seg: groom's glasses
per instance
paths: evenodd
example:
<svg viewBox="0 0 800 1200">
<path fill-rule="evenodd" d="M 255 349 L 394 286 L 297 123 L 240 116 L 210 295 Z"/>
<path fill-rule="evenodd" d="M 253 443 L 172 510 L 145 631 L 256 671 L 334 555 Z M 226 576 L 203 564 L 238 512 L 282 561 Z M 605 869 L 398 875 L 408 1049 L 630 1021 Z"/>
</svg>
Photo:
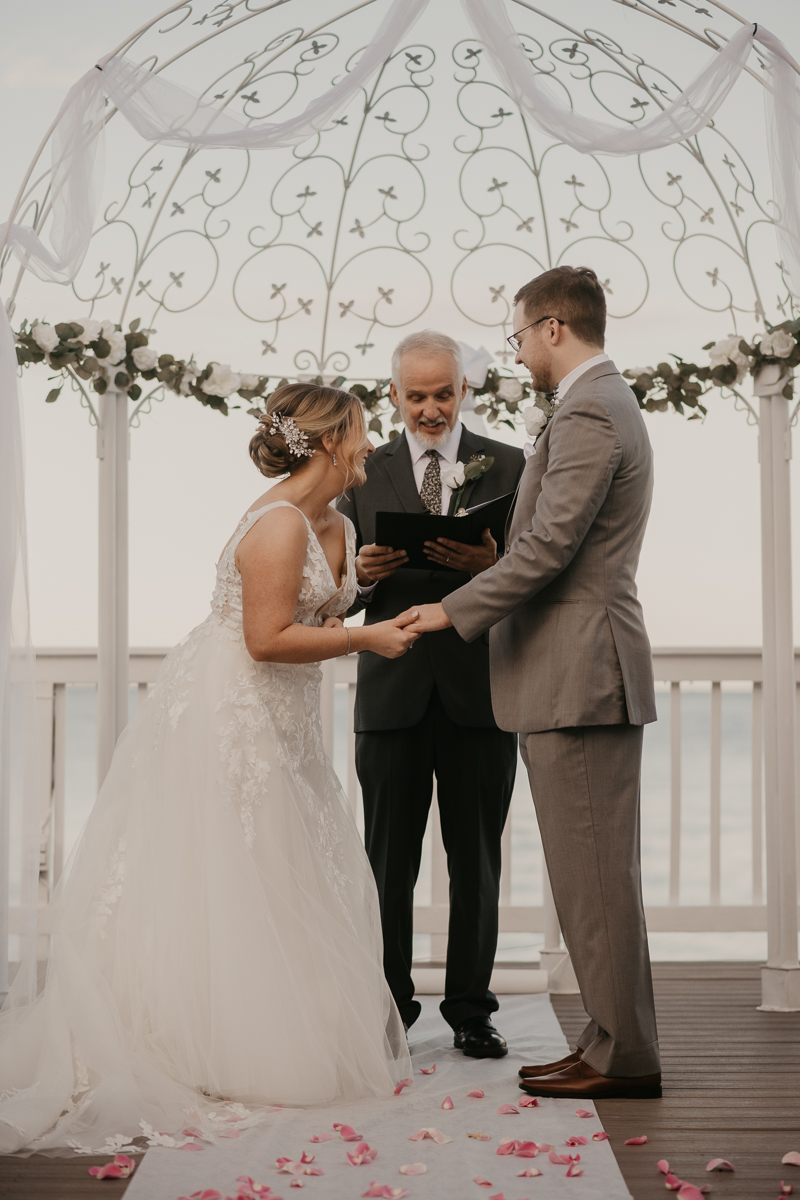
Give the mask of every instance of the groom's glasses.
<svg viewBox="0 0 800 1200">
<path fill-rule="evenodd" d="M 514 351 L 519 352 L 521 343 L 520 337 L 526 330 L 533 327 L 546 320 L 553 319 L 557 321 L 559 325 L 565 325 L 564 321 L 555 317 L 545 316 L 527 326 L 508 337 L 507 341 Z"/>
</svg>

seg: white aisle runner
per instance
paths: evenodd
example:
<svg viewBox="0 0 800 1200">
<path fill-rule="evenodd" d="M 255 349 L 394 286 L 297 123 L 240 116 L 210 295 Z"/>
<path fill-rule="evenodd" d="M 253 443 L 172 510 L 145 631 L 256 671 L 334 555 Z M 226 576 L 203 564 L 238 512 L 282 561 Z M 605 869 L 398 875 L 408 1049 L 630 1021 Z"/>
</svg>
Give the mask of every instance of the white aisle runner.
<svg viewBox="0 0 800 1200">
<path fill-rule="evenodd" d="M 629 1195 L 608 1142 L 592 1142 L 592 1135 L 602 1129 L 594 1104 L 542 1099 L 538 1107 L 520 1108 L 518 1114 L 499 1115 L 499 1107 L 520 1101 L 517 1072 L 522 1063 L 555 1061 L 569 1051 L 547 995 L 501 997 L 495 1023 L 509 1042 L 509 1055 L 501 1060 L 473 1060 L 452 1049 L 452 1034 L 438 1012 L 439 997 L 421 996 L 423 1010 L 410 1035 L 415 1084 L 400 1095 L 384 1101 L 361 1101 L 305 1110 L 285 1109 L 268 1118 L 270 1124 L 244 1131 L 238 1139 L 193 1153 L 161 1148 L 149 1149 L 126 1191 L 126 1200 L 176 1200 L 210 1188 L 234 1197 L 237 1176 L 249 1176 L 273 1189 L 268 1200 L 292 1200 L 302 1194 L 275 1165 L 279 1157 L 299 1161 L 303 1152 L 315 1155 L 312 1165 L 324 1171 L 324 1176 L 301 1176 L 305 1200 L 357 1200 L 373 1183 L 408 1188 L 408 1200 L 482 1200 L 502 1194 L 506 1200 L 544 1200 L 571 1195 L 582 1200 L 629 1200 Z M 580 1155 L 581 1176 L 567 1177 L 567 1165 L 551 1163 L 546 1151 L 533 1158 L 496 1154 L 503 1138 L 551 1144 L 560 1155 Z M 357 1145 L 339 1138 L 314 1145 L 311 1135 L 334 1133 L 333 1122 L 351 1125 L 378 1154 L 373 1161 L 353 1167 L 345 1155 Z M 453 1140 L 443 1145 L 432 1140 L 408 1141 L 421 1128 L 435 1128 Z M 399 1174 L 401 1164 L 425 1163 L 428 1172 L 413 1177 Z M 542 1172 L 540 1177 L 520 1177 L 518 1173 L 534 1166 Z M 587 1137 L 588 1145 L 566 1146 L 571 1136 Z M 483 1089 L 485 1098 L 469 1098 L 468 1091 Z M 578 1107 L 592 1113 L 591 1119 L 575 1115 Z M 491 1137 L 486 1142 L 467 1136 L 476 1132 Z M 449 1095 L 455 1107 L 443 1110 L 441 1105 Z M 491 1182 L 491 1187 L 475 1184 L 476 1176 Z M 419 1073 L 436 1063 L 434 1074 Z"/>
</svg>

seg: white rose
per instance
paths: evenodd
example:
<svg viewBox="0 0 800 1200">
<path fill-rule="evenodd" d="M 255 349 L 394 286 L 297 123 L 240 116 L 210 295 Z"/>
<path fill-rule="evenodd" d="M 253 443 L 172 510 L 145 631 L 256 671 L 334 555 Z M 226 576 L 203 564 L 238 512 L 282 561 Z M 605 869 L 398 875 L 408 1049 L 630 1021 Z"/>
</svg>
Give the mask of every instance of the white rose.
<svg viewBox="0 0 800 1200">
<path fill-rule="evenodd" d="M 523 417 L 527 433 L 531 437 L 537 437 L 542 431 L 548 420 L 547 416 L 541 409 L 534 405 L 532 405 L 523 410 Z"/>
<path fill-rule="evenodd" d="M 738 348 L 741 339 L 739 335 L 733 334 L 713 344 L 709 351 L 710 364 L 712 368 L 728 362 L 733 363 L 737 368 L 737 383 L 741 382 L 750 367 L 751 361 L 749 357 L 741 352 Z"/>
<path fill-rule="evenodd" d="M 116 331 L 115 322 L 108 320 L 103 320 L 100 324 L 100 332 L 103 337 L 108 338 Z"/>
<path fill-rule="evenodd" d="M 228 364 L 223 365 L 215 363 L 212 369 L 212 374 L 200 384 L 201 390 L 208 394 L 223 397 L 228 397 L 239 389 L 241 385 L 241 376 L 233 372 Z"/>
<path fill-rule="evenodd" d="M 785 330 L 776 330 L 763 336 L 760 343 L 761 352 L 764 356 L 786 358 L 791 354 L 795 346 L 795 338 Z"/>
<path fill-rule="evenodd" d="M 500 379 L 497 392 L 498 397 L 504 401 L 518 401 L 522 399 L 523 395 L 523 386 L 521 381 L 515 378 L 504 377 Z"/>
<path fill-rule="evenodd" d="M 442 483 L 454 490 L 460 488 L 464 485 L 465 477 L 465 464 L 461 462 L 452 463 L 442 462 L 440 469 Z"/>
<path fill-rule="evenodd" d="M 260 379 L 259 375 L 247 374 L 240 375 L 240 390 L 253 390 L 258 387 Z"/>
<path fill-rule="evenodd" d="M 100 336 L 102 327 L 100 321 L 88 319 L 81 319 L 70 323 L 82 327 L 83 332 L 75 339 L 85 346 L 95 340 Z"/>
<path fill-rule="evenodd" d="M 136 347 L 132 352 L 132 358 L 137 369 L 141 371 L 150 371 L 156 367 L 158 360 L 158 352 L 148 346 Z"/>
<path fill-rule="evenodd" d="M 126 354 L 126 345 L 124 336 L 121 332 L 113 331 L 107 333 L 103 329 L 103 335 L 110 345 L 110 353 L 102 359 L 98 355 L 98 360 L 106 365 L 116 365 L 124 359 Z"/>
<path fill-rule="evenodd" d="M 43 351 L 48 352 L 52 351 L 59 343 L 60 339 L 53 326 L 39 322 L 32 326 L 31 333 L 34 339 Z"/>
<path fill-rule="evenodd" d="M 182 376 L 179 388 L 181 394 L 186 395 L 190 395 L 190 384 L 197 378 L 200 372 L 196 364 L 192 361 L 187 363 Z"/>
</svg>

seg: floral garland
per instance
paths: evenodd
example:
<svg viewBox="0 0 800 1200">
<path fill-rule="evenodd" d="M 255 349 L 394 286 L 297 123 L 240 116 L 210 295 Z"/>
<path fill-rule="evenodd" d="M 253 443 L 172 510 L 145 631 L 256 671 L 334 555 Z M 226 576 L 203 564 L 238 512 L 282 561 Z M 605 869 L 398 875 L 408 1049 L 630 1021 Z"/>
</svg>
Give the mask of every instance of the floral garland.
<svg viewBox="0 0 800 1200">
<path fill-rule="evenodd" d="M 800 320 L 792 320 L 768 329 L 761 337 L 750 344 L 735 334 L 716 342 L 709 342 L 702 348 L 709 352 L 710 365 L 702 367 L 674 355 L 676 367 L 662 361 L 657 367 L 632 368 L 622 371 L 623 376 L 633 381 L 632 390 L 641 408 L 649 412 L 668 410 L 670 406 L 683 415 L 686 408 L 695 410 L 688 420 L 702 419 L 708 412 L 700 400 L 715 387 L 728 389 L 736 393 L 737 386 L 748 373 L 754 377 L 765 364 L 778 363 L 790 370 L 800 364 Z M 792 399 L 793 383 L 790 377 L 783 389 L 784 398 Z"/>
</svg>

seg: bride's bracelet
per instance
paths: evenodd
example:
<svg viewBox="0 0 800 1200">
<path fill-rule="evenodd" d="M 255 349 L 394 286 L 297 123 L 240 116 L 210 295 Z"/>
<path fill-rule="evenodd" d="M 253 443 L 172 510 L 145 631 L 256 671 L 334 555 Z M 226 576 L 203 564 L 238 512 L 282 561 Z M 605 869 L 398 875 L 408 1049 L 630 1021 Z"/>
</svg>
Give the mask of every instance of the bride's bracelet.
<svg viewBox="0 0 800 1200">
<path fill-rule="evenodd" d="M 347 634 L 347 646 L 346 650 L 342 656 L 349 656 L 351 649 L 351 632 L 349 627 L 344 627 Z"/>
</svg>

